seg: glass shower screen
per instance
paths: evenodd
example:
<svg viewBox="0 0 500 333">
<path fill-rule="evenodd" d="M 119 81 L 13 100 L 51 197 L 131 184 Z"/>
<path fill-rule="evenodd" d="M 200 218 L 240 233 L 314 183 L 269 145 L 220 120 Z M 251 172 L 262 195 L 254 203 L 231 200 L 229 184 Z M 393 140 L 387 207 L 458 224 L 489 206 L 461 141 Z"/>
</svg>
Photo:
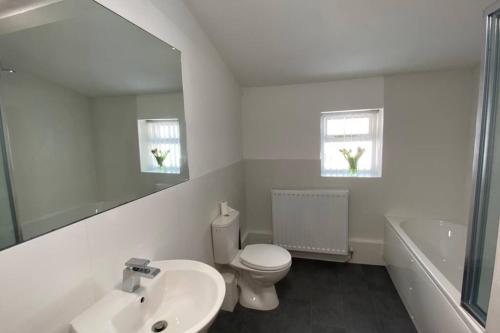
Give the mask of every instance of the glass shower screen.
<svg viewBox="0 0 500 333">
<path fill-rule="evenodd" d="M 479 107 L 478 123 L 476 137 L 475 177 L 474 204 L 472 220 L 469 227 L 469 231 L 462 297 L 462 305 L 478 320 L 484 325 L 486 321 L 493 274 L 500 213 L 500 168 L 500 121 L 499 117 L 500 109 L 499 97 L 500 81 L 500 5 L 496 5 L 487 16 L 485 57 L 484 62 L 482 80 L 482 102 Z"/>
<path fill-rule="evenodd" d="M 0 113 L 0 248 L 5 248 L 16 244 L 17 240 L 17 228 L 14 215 L 12 195 L 8 174 L 8 165 L 6 157 L 6 151 L 4 141 L 4 136 L 1 115 Z"/>
</svg>

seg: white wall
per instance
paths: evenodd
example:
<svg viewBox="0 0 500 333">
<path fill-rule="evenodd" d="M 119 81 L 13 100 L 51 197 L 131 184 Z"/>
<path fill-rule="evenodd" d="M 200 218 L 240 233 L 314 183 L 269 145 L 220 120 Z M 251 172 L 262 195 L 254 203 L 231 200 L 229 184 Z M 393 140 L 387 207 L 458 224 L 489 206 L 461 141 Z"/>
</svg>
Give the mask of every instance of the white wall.
<svg viewBox="0 0 500 333">
<path fill-rule="evenodd" d="M 18 221 L 22 224 L 38 218 L 88 202 L 95 201 L 96 187 L 91 117 L 88 98 L 71 90 L 22 71 L 18 71 L 15 75 L 4 75 L 0 81 L 4 118 L 10 139 L 13 188 L 14 186 Z"/>
<path fill-rule="evenodd" d="M 389 214 L 401 215 L 408 214 L 426 217 L 449 218 L 461 223 L 468 223 L 470 180 L 472 176 L 472 164 L 475 116 L 477 108 L 477 98 L 478 80 L 476 70 L 461 70 L 390 76 L 385 79 L 384 162 L 384 171 L 391 182 L 392 202 L 387 208 Z"/>
<path fill-rule="evenodd" d="M 123 264 L 130 256 L 144 256 L 152 259 L 191 258 L 212 263 L 210 222 L 218 213 L 217 203 L 224 199 L 237 208 L 243 207 L 242 188 L 241 142 L 240 89 L 233 77 L 184 5 L 180 0 L 137 1 L 133 0 L 99 0 L 119 13 L 182 51 L 184 89 L 189 161 L 192 180 L 117 208 L 4 251 L 0 251 L 0 267 L 17 267 L 8 274 L 0 274 L 0 284 L 6 286 L 0 299 L 0 321 L 4 332 L 67 332 L 69 321 L 108 290 L 120 283 Z"/>
<path fill-rule="evenodd" d="M 184 112 L 183 93 L 170 93 L 168 94 L 150 94 L 137 96 L 137 119 L 148 119 L 175 118 L 183 120 L 184 116 Z"/>
<path fill-rule="evenodd" d="M 270 189 L 282 187 L 337 187 L 350 189 L 349 226 L 350 239 L 355 251 L 355 262 L 381 263 L 384 215 L 389 214 L 457 219 L 464 224 L 467 219 L 468 193 L 472 152 L 472 126 L 475 110 L 475 92 L 477 88 L 477 77 L 474 70 L 462 70 L 399 75 L 382 78 L 362 79 L 327 83 L 253 88 L 245 88 L 243 96 L 243 141 L 245 165 L 246 232 L 270 234 L 272 230 Z M 382 178 L 320 178 L 320 111 L 371 108 L 384 107 L 384 149 Z"/>
<path fill-rule="evenodd" d="M 382 77 L 321 83 L 249 88 L 243 88 L 242 108 L 243 152 L 245 159 L 320 159 L 320 137 L 319 128 L 321 112 L 328 111 L 374 108 L 383 107 L 384 101 L 384 81 Z"/>
<path fill-rule="evenodd" d="M 116 200 L 123 200 L 136 197 L 147 192 L 140 179 L 140 173 L 137 119 L 137 101 L 136 96 L 118 96 L 114 97 L 100 97 L 92 99 L 92 116 L 94 139 L 94 145 L 99 201 Z"/>
</svg>

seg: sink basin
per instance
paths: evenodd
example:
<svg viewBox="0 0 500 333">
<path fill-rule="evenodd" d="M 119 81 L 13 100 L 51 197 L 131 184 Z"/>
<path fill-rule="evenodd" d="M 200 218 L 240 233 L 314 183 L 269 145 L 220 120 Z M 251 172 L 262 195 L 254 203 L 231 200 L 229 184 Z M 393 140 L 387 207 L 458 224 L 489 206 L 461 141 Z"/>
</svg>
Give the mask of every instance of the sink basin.
<svg viewBox="0 0 500 333">
<path fill-rule="evenodd" d="M 141 287 L 133 293 L 129 293 L 118 290 L 113 290 L 71 322 L 71 333 L 139 333 L 154 332 L 153 325 L 157 324 L 156 329 L 166 326 L 161 332 L 170 333 L 183 333 L 206 332 L 215 318 L 222 304 L 225 293 L 225 283 L 220 273 L 210 266 L 200 262 L 187 260 L 151 261 L 150 266 L 160 268 L 161 272 L 153 279 L 141 278 Z"/>
</svg>

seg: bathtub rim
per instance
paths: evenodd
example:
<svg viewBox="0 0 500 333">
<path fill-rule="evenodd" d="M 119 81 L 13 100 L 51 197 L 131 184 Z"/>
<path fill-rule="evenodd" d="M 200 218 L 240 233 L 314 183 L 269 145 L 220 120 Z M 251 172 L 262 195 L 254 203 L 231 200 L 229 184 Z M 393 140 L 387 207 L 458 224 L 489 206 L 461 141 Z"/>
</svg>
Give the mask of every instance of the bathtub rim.
<svg viewBox="0 0 500 333">
<path fill-rule="evenodd" d="M 411 254 L 424 270 L 426 274 L 438 288 L 440 291 L 469 328 L 473 332 L 485 332 L 485 328 L 461 306 L 461 293 L 448 279 L 427 257 L 417 246 L 401 226 L 401 223 L 410 220 L 416 220 L 416 218 L 403 217 L 390 215 L 385 215 L 386 224 L 391 228 L 402 242 L 405 247 Z M 454 223 L 451 221 L 440 219 L 424 219 L 431 221 L 444 221 Z"/>
</svg>

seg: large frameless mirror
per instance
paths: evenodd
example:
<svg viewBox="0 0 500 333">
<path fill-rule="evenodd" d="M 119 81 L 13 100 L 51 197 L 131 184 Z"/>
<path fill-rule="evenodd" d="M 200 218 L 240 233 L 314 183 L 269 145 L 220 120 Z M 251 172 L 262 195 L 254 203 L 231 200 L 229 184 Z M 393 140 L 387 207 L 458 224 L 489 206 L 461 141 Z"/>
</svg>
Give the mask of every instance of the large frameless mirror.
<svg viewBox="0 0 500 333">
<path fill-rule="evenodd" d="M 500 151 L 500 100 L 500 5 L 496 5 L 487 11 L 486 42 L 482 81 L 482 100 L 479 110 L 476 133 L 475 160 L 475 185 L 473 214 L 469 229 L 467 253 L 462 294 L 462 305 L 477 319 L 484 325 L 486 321 L 495 260 L 496 244 L 500 214 Z"/>
<path fill-rule="evenodd" d="M 186 146 L 186 135 L 182 88 L 181 55 L 179 51 L 91 0 L 66 0 L 0 18 L 0 249 L 5 248 L 189 179 Z"/>
</svg>

